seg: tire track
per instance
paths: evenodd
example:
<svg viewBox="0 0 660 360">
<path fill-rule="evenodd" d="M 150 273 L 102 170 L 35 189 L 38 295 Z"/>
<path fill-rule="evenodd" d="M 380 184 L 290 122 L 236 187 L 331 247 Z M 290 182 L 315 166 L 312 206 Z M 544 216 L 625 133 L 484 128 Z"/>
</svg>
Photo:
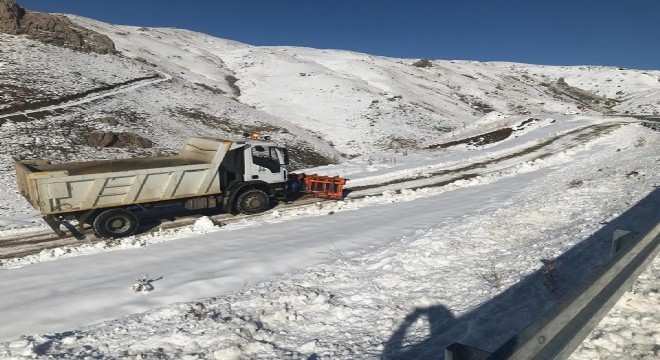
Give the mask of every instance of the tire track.
<svg viewBox="0 0 660 360">
<path fill-rule="evenodd" d="M 459 174 L 478 169 L 484 169 L 493 164 L 501 163 L 505 161 L 517 158 L 522 158 L 528 155 L 531 155 L 540 150 L 551 146 L 564 139 L 570 139 L 566 143 L 545 153 L 540 155 L 532 160 L 549 156 L 553 154 L 581 144 L 601 135 L 625 123 L 608 123 L 592 125 L 576 129 L 559 135 L 519 151 L 482 161 L 478 161 L 465 165 L 439 170 L 431 170 L 416 175 L 412 177 L 405 175 L 398 179 L 393 179 L 382 182 L 351 187 L 347 189 L 353 192 L 358 192 L 373 189 L 379 189 L 391 185 L 400 185 L 430 178 Z"/>
<path fill-rule="evenodd" d="M 19 122 L 26 122 L 45 118 L 46 116 L 63 113 L 63 109 L 69 107 L 78 105 L 98 100 L 107 97 L 112 96 L 127 90 L 170 80 L 173 77 L 164 73 L 160 73 L 152 75 L 145 76 L 114 84 L 110 84 L 92 89 L 79 93 L 69 95 L 54 99 L 47 100 L 1 109 L 0 110 L 0 127 L 8 121 Z"/>
<path fill-rule="evenodd" d="M 76 246 L 95 243 L 108 239 L 97 238 L 90 226 L 86 226 L 85 230 L 80 234 L 84 236 L 79 238 L 68 232 L 65 237 L 59 237 L 50 230 L 40 230 L 11 237 L 0 240 L 0 260 L 21 257 L 38 253 L 42 251 L 69 246 Z M 304 198 L 295 202 L 279 204 L 262 214 L 258 215 L 234 215 L 226 213 L 206 215 L 218 225 L 224 225 L 239 222 L 245 219 L 258 219 L 262 217 L 269 216 L 272 211 L 299 208 L 312 205 L 318 202 L 333 201 L 317 198 Z M 194 214 L 175 218 L 168 222 L 164 220 L 147 222 L 139 229 L 138 234 L 147 234 L 170 229 L 175 229 L 193 224 L 205 214 Z"/>
</svg>

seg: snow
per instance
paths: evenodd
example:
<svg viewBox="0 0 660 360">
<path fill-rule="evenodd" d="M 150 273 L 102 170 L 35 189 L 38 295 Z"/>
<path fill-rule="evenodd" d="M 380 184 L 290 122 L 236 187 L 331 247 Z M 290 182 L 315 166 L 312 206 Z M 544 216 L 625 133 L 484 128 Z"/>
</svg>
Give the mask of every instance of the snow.
<svg viewBox="0 0 660 360">
<path fill-rule="evenodd" d="M 545 166 L 537 163 L 448 187 L 386 193 L 381 196 L 310 206 L 303 210 L 279 210 L 267 219 L 254 219 L 219 227 L 207 218 L 200 218 L 179 240 L 38 263 L 0 272 L 0 298 L 5 307 L 0 335 L 8 340 L 23 334 L 46 334 L 0 345 L 0 354 L 37 354 L 46 342 L 50 351 L 73 354 L 95 351 L 109 357 L 138 356 L 160 351 L 174 358 L 192 355 L 254 357 L 371 357 L 433 350 L 456 340 L 491 350 L 512 335 L 557 298 L 539 280 L 542 259 L 559 258 L 558 293 L 565 290 L 590 268 L 605 264 L 610 234 L 600 235 L 604 222 L 611 222 L 652 191 L 658 180 L 648 159 L 657 159 L 658 136 L 649 129 L 628 125 L 571 152 L 557 154 L 558 162 L 548 159 Z M 143 272 L 163 279 L 153 282 L 154 290 L 145 295 L 136 294 L 128 288 Z M 625 345 L 643 354 L 648 353 L 648 335 L 641 334 L 644 340 Z M 654 200 L 636 215 L 657 214 L 657 195 Z M 496 336 L 482 336 L 508 318 L 506 330 L 500 329 Z M 436 335 L 436 317 L 452 324 Z M 635 147 L 638 137 L 648 138 L 645 146 Z M 613 342 L 593 342 L 598 349 Z M 132 334 L 129 347 L 124 343 L 126 333 Z M 492 281 L 491 264 L 499 281 Z M 80 329 L 64 337 L 65 330 Z M 475 321 L 472 331 L 464 326 Z"/>
<path fill-rule="evenodd" d="M 74 21 L 110 36 L 126 57 L 85 55 L 2 34 L 1 69 L 12 76 L 1 84 L 34 88 L 32 102 L 92 90 L 100 83 L 114 83 L 156 74 L 162 76 L 50 107 L 58 111 L 45 117 L 0 123 L 0 230 L 0 247 L 4 238 L 49 231 L 17 192 L 10 156 L 41 157 L 63 161 L 151 155 L 175 151 L 185 137 L 195 135 L 231 137 L 247 126 L 264 126 L 283 144 L 337 161 L 327 166 L 301 162 L 305 172 L 345 176 L 354 190 L 345 200 L 279 207 L 254 217 L 201 217 L 189 226 L 158 230 L 121 239 L 69 245 L 0 261 L 0 358 L 64 357 L 97 358 L 292 358 L 309 359 L 426 358 L 440 354 L 449 343 L 458 342 L 492 351 L 527 325 L 569 289 L 608 261 L 612 232 L 617 229 L 643 230 L 659 220 L 659 133 L 636 124 L 634 119 L 602 117 L 599 106 L 584 110 L 580 101 L 552 92 L 548 86 L 562 77 L 568 85 L 619 101 L 612 108 L 618 112 L 658 112 L 660 72 L 598 67 L 561 67 L 461 61 L 433 61 L 430 68 L 412 67 L 413 59 L 393 59 L 345 51 L 284 47 L 257 47 L 183 30 L 116 26 L 74 16 Z M 660 335 L 659 258 L 655 260 L 571 358 L 657 358 Z M 83 144 L 84 133 L 98 130 L 131 131 L 155 141 L 154 149 L 97 149 Z M 427 147 L 480 135 L 504 128 L 515 129 L 509 138 L 481 146 L 463 144 L 444 149 Z M 115 115 L 121 122 L 116 128 L 95 120 Z M 144 277 L 151 291 L 133 291 L 131 286 Z"/>
</svg>

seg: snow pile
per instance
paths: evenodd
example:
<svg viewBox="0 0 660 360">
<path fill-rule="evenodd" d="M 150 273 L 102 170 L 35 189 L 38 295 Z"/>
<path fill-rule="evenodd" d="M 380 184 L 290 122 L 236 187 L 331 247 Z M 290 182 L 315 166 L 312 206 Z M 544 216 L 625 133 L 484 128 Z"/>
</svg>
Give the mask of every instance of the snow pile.
<svg viewBox="0 0 660 360">
<path fill-rule="evenodd" d="M 208 216 L 204 216 L 197 220 L 193 226 L 194 229 L 200 233 L 204 233 L 217 230 L 217 225 Z"/>
</svg>

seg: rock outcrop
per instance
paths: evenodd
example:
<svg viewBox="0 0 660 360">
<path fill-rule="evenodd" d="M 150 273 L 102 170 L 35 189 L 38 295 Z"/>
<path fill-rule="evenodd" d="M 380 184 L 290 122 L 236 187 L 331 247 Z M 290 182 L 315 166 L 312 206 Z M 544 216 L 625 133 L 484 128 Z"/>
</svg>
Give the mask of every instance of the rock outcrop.
<svg viewBox="0 0 660 360">
<path fill-rule="evenodd" d="M 154 143 L 150 140 L 133 133 L 127 132 L 121 132 L 117 133 L 110 131 L 105 132 L 95 132 L 88 135 L 85 142 L 90 146 L 103 148 L 108 147 L 131 148 L 129 147 L 146 148 L 151 148 Z"/>
<path fill-rule="evenodd" d="M 66 16 L 49 14 L 23 9 L 13 0 L 0 0 L 0 32 L 15 35 L 25 35 L 29 38 L 57 46 L 66 47 L 78 51 L 100 53 L 98 54 L 116 53 L 115 46 L 109 37 L 77 25 L 70 21 Z"/>
</svg>

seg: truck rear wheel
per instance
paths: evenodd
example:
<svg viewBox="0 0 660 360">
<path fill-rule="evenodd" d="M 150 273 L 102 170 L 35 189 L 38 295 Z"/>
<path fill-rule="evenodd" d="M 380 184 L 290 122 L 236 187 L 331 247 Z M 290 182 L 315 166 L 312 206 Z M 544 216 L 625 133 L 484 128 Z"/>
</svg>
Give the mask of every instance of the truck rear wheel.
<svg viewBox="0 0 660 360">
<path fill-rule="evenodd" d="M 257 189 L 250 189 L 241 194 L 238 198 L 236 204 L 236 209 L 240 212 L 247 214 L 254 214 L 259 213 L 265 211 L 268 207 L 269 203 L 269 199 L 265 192 Z"/>
<path fill-rule="evenodd" d="M 129 211 L 122 209 L 109 209 L 99 214 L 94 220 L 92 225 L 94 230 L 98 236 L 108 238 L 117 238 L 129 236 L 135 233 L 139 224 L 137 217 Z"/>
</svg>

